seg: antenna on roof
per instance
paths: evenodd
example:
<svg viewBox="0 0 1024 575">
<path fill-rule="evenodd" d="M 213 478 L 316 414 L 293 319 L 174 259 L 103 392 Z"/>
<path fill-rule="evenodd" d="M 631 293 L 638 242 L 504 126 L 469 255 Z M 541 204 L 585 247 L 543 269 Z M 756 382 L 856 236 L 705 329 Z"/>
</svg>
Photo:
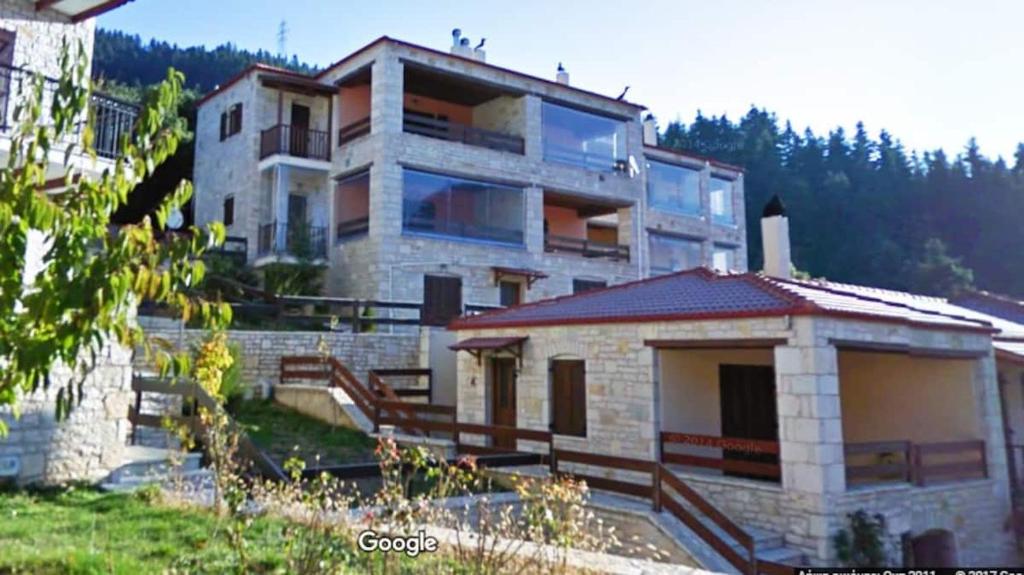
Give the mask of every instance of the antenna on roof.
<svg viewBox="0 0 1024 575">
<path fill-rule="evenodd" d="M 623 100 L 625 97 L 630 88 L 631 87 L 627 85 L 622 92 L 617 98 L 617 100 Z"/>
<path fill-rule="evenodd" d="M 282 58 L 286 58 L 288 29 L 286 21 L 283 18 L 280 22 L 277 34 L 278 50 L 278 56 Z"/>
</svg>

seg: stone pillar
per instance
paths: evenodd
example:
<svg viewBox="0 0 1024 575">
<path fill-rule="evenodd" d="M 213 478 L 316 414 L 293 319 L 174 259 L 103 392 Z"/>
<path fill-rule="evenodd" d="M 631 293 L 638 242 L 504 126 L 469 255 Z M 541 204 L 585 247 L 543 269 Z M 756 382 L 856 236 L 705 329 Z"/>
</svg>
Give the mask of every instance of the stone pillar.
<svg viewBox="0 0 1024 575">
<path fill-rule="evenodd" d="M 282 253 L 286 251 L 286 246 L 288 223 L 288 200 L 289 192 L 288 185 L 290 174 L 290 167 L 285 164 L 277 164 L 274 168 L 274 196 L 273 216 L 271 220 L 275 225 L 273 230 L 274 246 L 275 250 Z"/>
<path fill-rule="evenodd" d="M 988 467 L 988 476 L 995 480 L 995 496 L 1009 506 L 1010 497 L 1008 477 L 1009 473 L 1005 443 L 1004 424 L 1000 403 L 999 387 L 994 354 L 989 355 L 975 361 L 972 376 L 975 396 L 977 400 L 980 431 L 986 443 L 986 455 Z"/>
<path fill-rule="evenodd" d="M 544 254 L 544 223 L 543 188 L 531 186 L 524 189 L 524 207 L 525 219 L 524 237 L 526 249 L 529 253 Z"/>
<path fill-rule="evenodd" d="M 831 557 L 828 512 L 829 502 L 846 491 L 837 358 L 837 352 L 834 346 L 823 343 L 814 335 L 815 319 L 808 317 L 793 318 L 796 341 L 774 349 L 782 486 L 790 498 L 801 501 L 806 513 L 806 531 L 801 527 L 799 535 L 807 540 L 807 546 L 815 548 L 818 559 Z"/>
<path fill-rule="evenodd" d="M 528 95 L 524 97 L 525 127 L 524 132 L 525 156 L 532 160 L 543 161 L 542 110 L 542 101 L 540 97 L 533 95 Z"/>
<path fill-rule="evenodd" d="M 618 221 L 617 232 L 617 241 L 619 245 L 629 246 L 630 252 L 630 262 L 636 267 L 640 259 L 640 252 L 641 248 L 639 238 L 637 232 L 639 228 L 637 220 L 639 210 L 636 204 L 634 206 L 617 209 L 617 216 Z"/>
<path fill-rule="evenodd" d="M 404 80 L 404 65 L 388 50 L 380 56 L 372 66 L 371 93 L 371 130 L 372 134 L 385 133 L 401 133 L 402 127 Z"/>
</svg>

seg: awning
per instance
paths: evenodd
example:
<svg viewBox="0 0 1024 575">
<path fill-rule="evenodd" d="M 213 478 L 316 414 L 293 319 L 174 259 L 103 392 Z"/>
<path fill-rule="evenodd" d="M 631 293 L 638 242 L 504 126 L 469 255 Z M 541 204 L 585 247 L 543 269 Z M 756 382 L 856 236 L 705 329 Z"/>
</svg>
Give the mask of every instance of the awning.
<svg viewBox="0 0 1024 575">
<path fill-rule="evenodd" d="M 465 340 L 449 346 L 449 349 L 457 351 L 469 351 L 479 362 L 482 358 L 483 351 L 505 351 L 513 354 L 516 358 L 521 360 L 522 354 L 522 343 L 527 340 L 529 336 L 507 336 L 505 337 L 478 337 Z"/>
<path fill-rule="evenodd" d="M 536 280 L 550 277 L 546 273 L 536 270 L 525 268 L 517 268 L 497 266 L 493 266 L 494 280 L 496 285 L 504 277 L 518 277 L 525 278 L 528 290 Z"/>
<path fill-rule="evenodd" d="M 690 339 L 686 340 L 672 339 L 645 339 L 643 345 L 659 349 L 758 349 L 773 348 L 787 343 L 787 339 L 783 338 L 765 339 L 737 338 L 735 339 Z"/>
</svg>

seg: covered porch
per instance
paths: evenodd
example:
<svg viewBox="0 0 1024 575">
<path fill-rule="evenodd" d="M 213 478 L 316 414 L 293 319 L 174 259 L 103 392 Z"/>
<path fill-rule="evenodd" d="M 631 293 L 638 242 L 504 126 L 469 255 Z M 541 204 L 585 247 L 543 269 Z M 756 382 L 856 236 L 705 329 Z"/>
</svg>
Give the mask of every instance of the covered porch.
<svg viewBox="0 0 1024 575">
<path fill-rule="evenodd" d="M 710 480 L 721 478 L 732 486 L 736 481 L 778 485 L 790 489 L 819 471 L 804 467 L 811 462 L 840 466 L 842 477 L 824 477 L 818 480 L 832 485 L 827 491 L 855 491 L 880 485 L 930 486 L 987 478 L 988 466 L 982 410 L 976 396 L 975 371 L 984 356 L 981 351 L 937 349 L 836 340 L 815 352 L 816 358 L 807 358 L 808 351 L 796 349 L 799 362 L 820 361 L 821 377 L 791 373 L 792 351 L 786 340 L 739 339 L 692 341 L 652 340 L 645 342 L 654 348 L 659 418 L 658 459 L 679 472 Z"/>
</svg>

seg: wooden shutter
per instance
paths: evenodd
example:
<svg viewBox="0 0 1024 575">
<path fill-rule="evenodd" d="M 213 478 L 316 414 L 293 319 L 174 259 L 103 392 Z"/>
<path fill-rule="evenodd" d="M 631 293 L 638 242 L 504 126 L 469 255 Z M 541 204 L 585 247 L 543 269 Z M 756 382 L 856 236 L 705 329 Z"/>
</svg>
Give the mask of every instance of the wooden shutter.
<svg viewBox="0 0 1024 575">
<path fill-rule="evenodd" d="M 224 141 L 227 136 L 227 130 L 228 116 L 226 112 L 223 112 L 220 117 L 220 141 Z"/>
<path fill-rule="evenodd" d="M 446 276 L 424 275 L 424 292 L 423 305 L 421 313 L 421 321 L 422 325 L 445 326 L 452 319 L 462 314 L 461 283 L 461 278 L 456 276 Z"/>
<path fill-rule="evenodd" d="M 585 362 L 581 360 L 554 360 L 551 367 L 552 381 L 552 431 L 558 434 L 567 435 L 586 436 L 586 401 L 585 378 Z"/>
<path fill-rule="evenodd" d="M 500 296 L 500 305 L 504 307 L 508 307 L 521 304 L 521 286 L 520 282 L 506 281 L 499 282 Z"/>
<path fill-rule="evenodd" d="M 230 135 L 236 134 L 240 132 L 242 128 L 242 102 L 232 106 L 230 122 L 231 126 Z"/>
<path fill-rule="evenodd" d="M 234 206 L 234 200 L 233 196 L 228 196 L 230 197 L 225 198 L 223 208 L 223 223 L 225 226 L 229 226 L 233 224 Z"/>
</svg>

